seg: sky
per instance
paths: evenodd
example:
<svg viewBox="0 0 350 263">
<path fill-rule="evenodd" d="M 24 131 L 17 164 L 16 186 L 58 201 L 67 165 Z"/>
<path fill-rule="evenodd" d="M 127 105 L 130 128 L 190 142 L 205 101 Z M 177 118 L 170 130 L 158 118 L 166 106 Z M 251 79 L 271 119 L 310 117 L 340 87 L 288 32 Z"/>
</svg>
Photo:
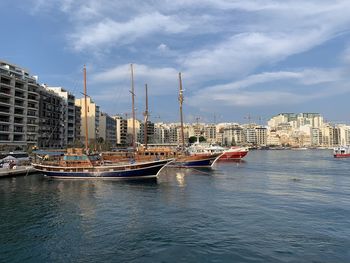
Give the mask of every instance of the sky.
<svg viewBox="0 0 350 263">
<path fill-rule="evenodd" d="M 111 115 L 118 114 L 129 117 L 132 109 L 130 92 L 131 83 L 130 64 L 134 64 L 134 72 L 137 116 L 141 119 L 145 108 L 145 83 L 148 87 L 150 119 L 155 122 L 177 122 L 179 118 L 178 93 L 179 86 L 178 73 L 181 72 L 184 91 L 184 116 L 186 122 L 194 122 L 198 117 L 201 122 L 241 122 L 255 121 L 263 124 L 273 116 L 283 112 L 320 112 L 327 121 L 338 123 L 350 123 L 350 0 L 342 0 L 145 0 L 141 1 L 101 0 L 1 0 L 0 5 L 1 28 L 0 39 L 0 59 L 25 68 L 33 75 L 39 76 L 39 82 L 52 86 L 62 86 L 79 98 L 83 89 L 83 65 L 87 67 L 87 92 L 103 111 Z"/>
</svg>

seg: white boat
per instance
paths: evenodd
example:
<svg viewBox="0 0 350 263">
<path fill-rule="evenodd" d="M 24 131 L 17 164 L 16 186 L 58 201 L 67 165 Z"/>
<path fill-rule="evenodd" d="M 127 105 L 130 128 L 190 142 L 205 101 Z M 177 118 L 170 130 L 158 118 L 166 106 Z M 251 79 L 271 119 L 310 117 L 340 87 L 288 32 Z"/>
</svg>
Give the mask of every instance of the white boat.
<svg viewBox="0 0 350 263">
<path fill-rule="evenodd" d="M 345 158 L 350 157 L 350 147 L 349 145 L 347 146 L 343 146 L 335 147 L 333 150 L 333 156 L 336 158 Z"/>
</svg>

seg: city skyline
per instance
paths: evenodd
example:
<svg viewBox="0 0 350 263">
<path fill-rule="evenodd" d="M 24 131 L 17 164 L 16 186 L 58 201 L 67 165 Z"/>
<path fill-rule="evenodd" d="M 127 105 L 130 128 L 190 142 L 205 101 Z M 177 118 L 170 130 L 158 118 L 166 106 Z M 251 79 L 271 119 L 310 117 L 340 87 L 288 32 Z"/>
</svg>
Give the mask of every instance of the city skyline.
<svg viewBox="0 0 350 263">
<path fill-rule="evenodd" d="M 144 109 L 144 84 L 148 83 L 151 117 L 152 121 L 178 122 L 178 72 L 182 71 L 185 93 L 185 122 L 195 122 L 196 116 L 205 122 L 222 122 L 229 121 L 246 122 L 249 115 L 257 123 L 259 117 L 264 121 L 281 112 L 319 112 L 330 121 L 349 123 L 349 112 L 346 106 L 349 97 L 350 43 L 350 19 L 348 15 L 350 3 L 346 1 L 336 1 L 332 3 L 325 1 L 286 1 L 279 3 L 272 1 L 182 1 L 153 1 L 120 3 L 113 1 L 49 1 L 33 0 L 24 2 L 7 0 L 0 3 L 0 15 L 9 26 L 3 27 L 1 59 L 28 69 L 32 75 L 39 75 L 39 83 L 45 83 L 51 86 L 62 86 L 78 97 L 82 94 L 83 81 L 82 68 L 86 63 L 88 72 L 88 93 L 103 111 L 111 115 L 131 113 L 130 82 L 130 63 L 134 64 L 135 72 L 136 106 L 139 119 Z"/>
</svg>

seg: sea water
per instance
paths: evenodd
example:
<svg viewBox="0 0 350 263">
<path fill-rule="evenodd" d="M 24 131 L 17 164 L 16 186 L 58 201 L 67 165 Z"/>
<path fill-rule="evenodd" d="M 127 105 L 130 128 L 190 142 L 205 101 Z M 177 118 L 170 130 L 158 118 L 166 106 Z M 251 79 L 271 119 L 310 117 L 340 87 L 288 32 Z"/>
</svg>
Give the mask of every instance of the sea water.
<svg viewBox="0 0 350 263">
<path fill-rule="evenodd" d="M 63 180 L 48 179 L 38 174 L 23 177 L 0 179 L 0 262 L 350 262 L 350 159 L 334 159 L 330 150 L 308 150 L 302 151 L 284 150 L 252 151 L 243 161 L 217 163 L 213 170 L 183 169 L 168 168 L 162 172 L 157 180 L 135 181 Z"/>
</svg>

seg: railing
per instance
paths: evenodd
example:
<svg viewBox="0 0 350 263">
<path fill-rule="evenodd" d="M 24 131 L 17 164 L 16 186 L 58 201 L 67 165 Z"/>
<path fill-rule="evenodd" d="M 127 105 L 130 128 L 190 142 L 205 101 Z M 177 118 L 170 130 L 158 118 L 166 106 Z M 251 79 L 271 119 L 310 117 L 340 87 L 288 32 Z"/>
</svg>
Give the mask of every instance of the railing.
<svg viewBox="0 0 350 263">
<path fill-rule="evenodd" d="M 0 131 L 5 131 L 6 132 L 10 130 L 8 126 L 0 126 Z"/>
<path fill-rule="evenodd" d="M 11 94 L 10 90 L 6 89 L 0 89 L 0 93 L 6 94 L 7 95 L 11 95 Z"/>
<path fill-rule="evenodd" d="M 15 93 L 15 97 L 25 98 L 25 96 L 21 93 Z"/>
<path fill-rule="evenodd" d="M 14 130 L 14 132 L 17 132 L 22 133 L 23 132 L 23 128 L 21 127 L 15 127 Z"/>
<path fill-rule="evenodd" d="M 10 109 L 6 108 L 0 108 L 0 112 L 5 113 L 10 113 Z"/>
</svg>

